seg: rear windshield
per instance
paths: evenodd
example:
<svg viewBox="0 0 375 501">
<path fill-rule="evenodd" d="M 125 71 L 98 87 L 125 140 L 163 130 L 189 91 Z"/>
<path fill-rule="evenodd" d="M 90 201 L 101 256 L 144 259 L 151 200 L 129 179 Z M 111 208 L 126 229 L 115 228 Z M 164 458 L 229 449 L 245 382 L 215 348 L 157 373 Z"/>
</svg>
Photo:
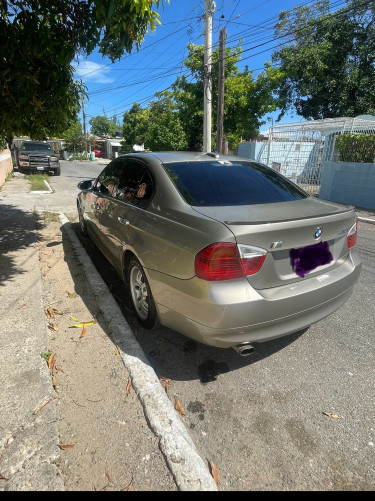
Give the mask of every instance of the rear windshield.
<svg viewBox="0 0 375 501">
<path fill-rule="evenodd" d="M 52 149 L 50 145 L 46 143 L 32 143 L 27 142 L 22 144 L 20 149 L 22 150 L 33 151 L 52 151 Z"/>
<path fill-rule="evenodd" d="M 190 162 L 168 163 L 164 167 L 175 184 L 178 190 L 186 202 L 195 206 L 216 206 L 261 204 L 297 200 L 308 197 L 307 193 L 272 169 L 260 163 L 243 161 L 227 161 L 213 160 L 204 162 L 194 161 Z"/>
</svg>

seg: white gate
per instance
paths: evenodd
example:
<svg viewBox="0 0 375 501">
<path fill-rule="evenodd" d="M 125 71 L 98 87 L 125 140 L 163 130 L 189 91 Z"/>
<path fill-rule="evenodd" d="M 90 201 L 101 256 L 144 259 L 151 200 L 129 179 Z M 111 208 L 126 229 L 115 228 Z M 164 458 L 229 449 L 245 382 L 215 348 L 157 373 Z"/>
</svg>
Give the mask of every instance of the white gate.
<svg viewBox="0 0 375 501">
<path fill-rule="evenodd" d="M 346 117 L 277 125 L 270 128 L 267 142 L 264 142 L 257 156 L 257 160 L 275 169 L 313 195 L 319 196 L 320 186 L 321 163 L 325 160 L 329 161 L 335 158 L 336 154 L 335 147 L 335 136 L 346 133 L 375 133 L 375 116 L 360 116 L 355 118 Z"/>
</svg>

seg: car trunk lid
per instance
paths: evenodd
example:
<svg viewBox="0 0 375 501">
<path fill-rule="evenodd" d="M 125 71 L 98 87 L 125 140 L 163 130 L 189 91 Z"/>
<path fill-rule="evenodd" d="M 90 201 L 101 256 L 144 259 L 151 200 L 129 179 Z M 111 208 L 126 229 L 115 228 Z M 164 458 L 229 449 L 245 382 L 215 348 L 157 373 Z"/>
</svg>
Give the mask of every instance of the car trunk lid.
<svg viewBox="0 0 375 501">
<path fill-rule="evenodd" d="M 322 274 L 328 270 L 340 265 L 346 258 L 349 252 L 347 247 L 346 236 L 357 218 L 352 207 L 321 200 L 312 197 L 305 199 L 288 202 L 230 207 L 195 207 L 195 210 L 224 224 L 232 231 L 238 244 L 258 247 L 267 251 L 267 257 L 260 271 L 254 275 L 248 277 L 250 284 L 257 289 L 261 289 L 273 287 L 307 279 L 312 276 Z"/>
</svg>

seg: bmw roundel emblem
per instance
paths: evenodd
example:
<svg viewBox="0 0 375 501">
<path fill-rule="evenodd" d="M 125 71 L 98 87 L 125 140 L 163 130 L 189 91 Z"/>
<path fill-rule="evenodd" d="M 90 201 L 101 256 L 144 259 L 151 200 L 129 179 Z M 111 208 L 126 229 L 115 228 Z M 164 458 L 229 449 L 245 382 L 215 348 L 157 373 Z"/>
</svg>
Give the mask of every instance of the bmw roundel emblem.
<svg viewBox="0 0 375 501">
<path fill-rule="evenodd" d="M 320 238 L 322 233 L 322 229 L 319 227 L 315 230 L 314 237 L 316 239 Z"/>
</svg>

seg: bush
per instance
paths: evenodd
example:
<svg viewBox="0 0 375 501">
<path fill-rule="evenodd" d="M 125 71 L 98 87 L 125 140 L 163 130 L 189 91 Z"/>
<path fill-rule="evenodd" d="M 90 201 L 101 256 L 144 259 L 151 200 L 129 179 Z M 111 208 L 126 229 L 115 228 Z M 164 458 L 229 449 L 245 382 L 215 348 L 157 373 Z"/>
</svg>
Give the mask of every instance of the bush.
<svg viewBox="0 0 375 501">
<path fill-rule="evenodd" d="M 336 144 L 339 154 L 339 161 L 346 162 L 369 163 L 374 163 L 375 157 L 375 134 L 363 134 L 346 134 L 336 137 Z"/>
</svg>

